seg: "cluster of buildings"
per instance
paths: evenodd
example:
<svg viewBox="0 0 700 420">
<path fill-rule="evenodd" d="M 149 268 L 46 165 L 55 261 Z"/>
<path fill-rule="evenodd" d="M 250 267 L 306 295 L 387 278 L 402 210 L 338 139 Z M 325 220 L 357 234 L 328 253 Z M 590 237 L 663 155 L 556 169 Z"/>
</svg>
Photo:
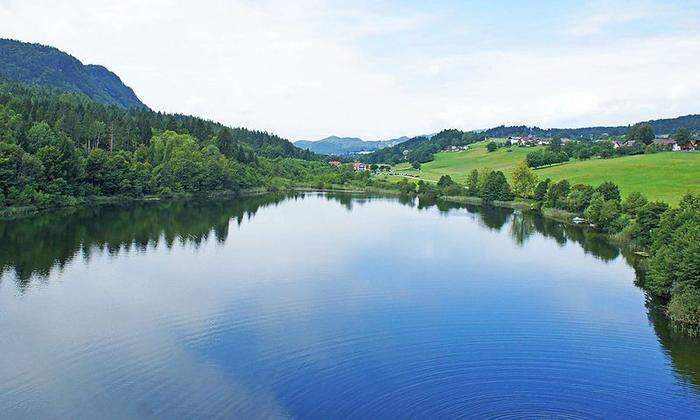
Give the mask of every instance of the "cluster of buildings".
<svg viewBox="0 0 700 420">
<path fill-rule="evenodd" d="M 636 141 L 632 140 L 628 141 L 613 141 L 613 145 L 614 149 L 619 149 L 623 147 L 633 147 L 636 145 Z M 657 144 L 656 142 L 655 140 L 655 144 Z"/>
<path fill-rule="evenodd" d="M 469 147 L 468 145 L 458 146 L 452 145 L 444 148 L 442 151 L 447 152 L 455 152 L 464 151 L 469 149 Z"/>
<path fill-rule="evenodd" d="M 540 137 L 532 135 L 526 136 L 512 136 L 508 138 L 509 142 L 513 145 L 524 146 L 528 146 L 549 145 L 552 139 L 547 137 Z M 562 143 L 570 142 L 570 139 L 566 138 L 561 138 Z"/>
<path fill-rule="evenodd" d="M 370 164 L 359 162 L 355 162 L 350 165 L 354 171 L 368 171 L 372 170 Z M 336 160 L 332 160 L 327 163 L 332 167 L 339 168 L 343 165 L 341 161 Z M 378 165 L 377 170 L 389 170 L 391 166 L 385 165 Z"/>
<path fill-rule="evenodd" d="M 700 141 L 691 141 L 686 144 L 681 145 L 674 140 L 671 136 L 667 135 L 662 135 L 657 137 L 653 140 L 653 144 L 660 147 L 669 148 L 673 151 L 694 151 L 700 149 Z M 614 141 L 612 146 L 616 149 L 623 147 L 633 147 L 637 145 L 636 141 L 630 140 L 632 141 Z"/>
<path fill-rule="evenodd" d="M 370 171 L 371 169 L 369 164 L 362 163 L 360 162 L 354 162 L 352 165 L 353 170 L 358 171 Z"/>
<path fill-rule="evenodd" d="M 685 144 L 680 144 L 669 135 L 659 135 L 654 140 L 654 145 L 661 146 L 670 147 L 672 151 L 691 151 L 700 150 L 700 140 L 692 140 Z"/>
</svg>

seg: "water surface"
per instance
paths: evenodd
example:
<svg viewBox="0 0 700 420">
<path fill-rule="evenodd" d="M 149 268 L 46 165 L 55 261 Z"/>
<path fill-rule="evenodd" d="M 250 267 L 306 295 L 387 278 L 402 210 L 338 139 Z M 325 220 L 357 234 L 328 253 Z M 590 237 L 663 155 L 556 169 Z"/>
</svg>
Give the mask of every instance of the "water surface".
<svg viewBox="0 0 700 420">
<path fill-rule="evenodd" d="M 700 414 L 700 343 L 676 333 L 650 305 L 635 283 L 635 272 L 617 248 L 586 232 L 526 214 L 500 209 L 430 205 L 412 200 L 341 195 L 306 194 L 291 196 L 267 196 L 234 201 L 156 203 L 88 209 L 0 224 L 0 412 L 3 418 L 379 418 L 532 417 L 609 418 L 698 418 Z"/>
</svg>

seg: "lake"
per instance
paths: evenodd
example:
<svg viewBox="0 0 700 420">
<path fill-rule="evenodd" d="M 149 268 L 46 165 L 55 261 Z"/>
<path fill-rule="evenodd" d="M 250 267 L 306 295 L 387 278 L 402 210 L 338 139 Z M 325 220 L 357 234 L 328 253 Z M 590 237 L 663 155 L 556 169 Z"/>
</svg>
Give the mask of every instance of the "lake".
<svg viewBox="0 0 700 420">
<path fill-rule="evenodd" d="M 77 210 L 0 223 L 0 418 L 18 418 L 359 418 L 551 417 L 580 418 L 698 418 L 700 414 L 700 341 L 683 336 L 668 325 L 635 284 L 636 275 L 627 255 L 590 232 L 512 210 L 423 203 L 411 199 L 310 193 L 264 196 L 228 201 L 148 203 Z"/>
</svg>

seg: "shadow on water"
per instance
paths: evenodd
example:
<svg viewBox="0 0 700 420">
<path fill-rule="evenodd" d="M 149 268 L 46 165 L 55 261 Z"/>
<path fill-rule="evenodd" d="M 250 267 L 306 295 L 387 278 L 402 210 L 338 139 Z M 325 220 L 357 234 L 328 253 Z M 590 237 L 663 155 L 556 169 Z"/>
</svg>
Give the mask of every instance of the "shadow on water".
<svg viewBox="0 0 700 420">
<path fill-rule="evenodd" d="M 673 362 L 673 366 L 676 374 L 685 380 L 694 385 L 696 389 L 700 390 L 700 357 L 698 357 L 698 338 L 690 336 L 667 322 L 663 314 L 658 306 L 648 302 L 648 318 L 653 327 L 657 337 L 665 352 Z"/>
<path fill-rule="evenodd" d="M 132 251 L 144 251 L 151 247 L 193 246 L 196 250 L 203 242 L 211 240 L 223 243 L 227 240 L 231 221 L 239 225 L 251 219 L 260 208 L 277 205 L 285 200 L 303 200 L 309 193 L 293 194 L 274 194 L 235 200 L 154 202 L 125 205 L 111 205 L 60 212 L 14 221 L 0 222 L 0 276 L 13 272 L 20 292 L 24 292 L 33 279 L 46 279 L 54 269 L 61 269 L 79 255 L 89 260 L 92 254 L 107 252 L 112 255 Z M 577 226 L 566 225 L 543 217 L 539 213 L 514 211 L 506 208 L 485 207 L 406 197 L 379 198 L 353 194 L 326 193 L 326 199 L 339 203 L 349 211 L 372 200 L 392 200 L 402 205 L 424 210 L 435 208 L 446 216 L 455 211 L 465 211 L 477 218 L 481 226 L 499 232 L 506 229 L 515 244 L 522 246 L 536 234 L 550 239 L 563 246 L 569 242 L 576 242 L 587 253 L 605 261 L 611 261 L 622 255 L 632 267 L 636 257 L 623 252 L 600 235 Z M 674 329 L 653 304 L 648 303 L 648 316 L 660 343 L 670 358 L 678 375 L 700 388 L 700 360 L 697 339 L 690 338 Z M 637 272 L 639 282 L 642 274 Z"/>
</svg>

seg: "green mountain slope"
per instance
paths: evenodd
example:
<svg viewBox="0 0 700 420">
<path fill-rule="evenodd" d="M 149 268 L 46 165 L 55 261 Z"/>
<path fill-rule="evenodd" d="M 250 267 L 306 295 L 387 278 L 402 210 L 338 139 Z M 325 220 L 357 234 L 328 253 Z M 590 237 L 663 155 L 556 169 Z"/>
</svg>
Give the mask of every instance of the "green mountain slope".
<svg viewBox="0 0 700 420">
<path fill-rule="evenodd" d="M 84 65 L 76 58 L 55 48 L 43 45 L 26 43 L 7 39 L 0 39 L 0 75 L 10 79 L 32 84 L 52 87 L 85 95 L 97 102 L 108 105 L 116 105 L 123 108 L 144 108 L 145 106 L 139 99 L 131 88 L 123 84 L 119 77 L 104 67 L 97 65 Z"/>
<path fill-rule="evenodd" d="M 313 154 L 295 147 L 290 141 L 270 133 L 239 128 L 229 128 L 218 123 L 187 115 L 158 113 L 150 111 L 138 98 L 132 90 L 123 84 L 118 76 L 101 65 L 84 65 L 77 59 L 53 47 L 5 39 L 0 39 L 0 84 L 12 97 L 33 97 L 35 101 L 55 100 L 56 90 L 85 95 L 86 102 L 74 97 L 60 106 L 72 106 L 80 102 L 83 110 L 59 110 L 59 114 L 64 116 L 61 129 L 82 145 L 94 134 L 94 127 L 89 126 L 95 122 L 108 128 L 112 145 L 116 148 L 136 145 L 150 138 L 152 130 L 170 130 L 192 134 L 202 143 L 223 130 L 227 143 L 236 144 L 231 150 L 241 153 L 240 145 L 250 146 L 258 155 L 268 157 L 292 157 L 306 159 L 315 159 Z M 109 107 L 117 107 L 123 111 L 118 112 Z M 37 89 L 31 89 L 29 85 L 34 85 Z M 85 113 L 95 112 L 96 116 Z"/>
</svg>

